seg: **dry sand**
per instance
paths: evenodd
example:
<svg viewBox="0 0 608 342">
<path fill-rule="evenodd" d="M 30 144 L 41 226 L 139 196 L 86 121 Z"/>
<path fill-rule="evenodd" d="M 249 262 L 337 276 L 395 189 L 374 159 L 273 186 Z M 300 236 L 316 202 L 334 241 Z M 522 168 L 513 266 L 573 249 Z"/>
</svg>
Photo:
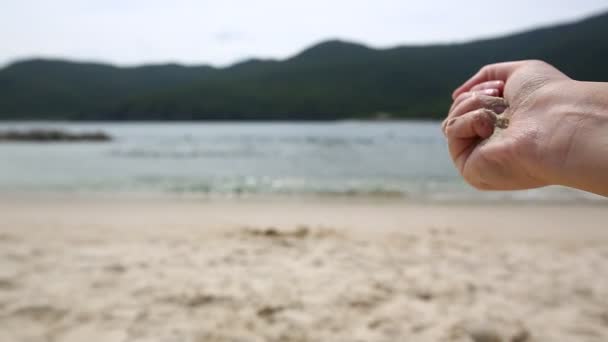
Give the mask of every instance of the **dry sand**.
<svg viewBox="0 0 608 342">
<path fill-rule="evenodd" d="M 394 201 L 353 200 L 253 200 L 131 199 L 0 196 L 0 341 L 90 342 L 113 341 L 506 341 L 608 341 L 608 207 L 596 205 L 419 205 Z"/>
</svg>

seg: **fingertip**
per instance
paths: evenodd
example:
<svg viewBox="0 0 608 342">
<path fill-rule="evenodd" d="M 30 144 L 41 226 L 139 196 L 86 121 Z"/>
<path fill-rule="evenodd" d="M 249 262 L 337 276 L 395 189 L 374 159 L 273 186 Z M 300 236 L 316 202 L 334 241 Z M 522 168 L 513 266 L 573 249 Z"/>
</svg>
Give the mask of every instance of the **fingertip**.
<svg viewBox="0 0 608 342">
<path fill-rule="evenodd" d="M 457 96 L 458 97 L 462 92 L 463 94 L 462 87 L 460 87 L 458 88 L 452 92 L 452 96 L 451 94 L 452 100 L 456 100 Z"/>
<path fill-rule="evenodd" d="M 447 131 L 448 127 L 454 126 L 452 125 L 457 121 L 458 117 L 453 117 L 455 118 L 450 118 L 450 119 L 446 121 L 446 125 L 445 126 Z"/>
<path fill-rule="evenodd" d="M 450 120 L 446 118 L 446 119 L 442 121 L 441 128 L 442 131 L 445 137 L 447 138 L 446 127 L 447 129 L 447 122 Z"/>
<path fill-rule="evenodd" d="M 451 111 L 462 102 L 471 96 L 472 96 L 472 93 L 468 92 L 463 92 L 459 94 L 458 94 L 456 98 L 454 99 L 449 111 L 449 112 L 453 112 Z"/>
<path fill-rule="evenodd" d="M 480 109 L 460 116 L 449 119 L 446 123 L 445 130 L 446 135 L 450 139 L 480 138 L 485 139 L 491 136 L 494 132 L 494 121 L 491 111 L 484 109 Z"/>
<path fill-rule="evenodd" d="M 506 63 L 500 63 L 487 65 L 483 67 L 474 75 L 453 92 L 452 97 L 454 99 L 463 92 L 467 91 L 471 91 L 473 87 L 489 82 L 494 82 L 501 85 L 497 88 L 503 89 L 506 81 L 514 71 L 522 62 L 508 62 Z"/>
<path fill-rule="evenodd" d="M 460 132 L 463 130 L 462 125 L 455 125 L 458 121 L 459 117 L 456 117 L 449 119 L 446 121 L 445 128 L 445 133 L 449 140 L 451 138 L 455 138 L 468 137 Z"/>
</svg>

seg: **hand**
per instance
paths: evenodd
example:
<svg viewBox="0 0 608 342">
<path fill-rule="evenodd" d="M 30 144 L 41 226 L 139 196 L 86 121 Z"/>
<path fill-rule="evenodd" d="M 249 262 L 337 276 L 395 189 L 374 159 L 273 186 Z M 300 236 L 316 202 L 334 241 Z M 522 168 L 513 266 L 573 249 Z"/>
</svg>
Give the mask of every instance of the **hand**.
<svg viewBox="0 0 608 342">
<path fill-rule="evenodd" d="M 456 166 L 466 181 L 478 189 L 489 190 L 510 190 L 534 188 L 554 184 L 569 185 L 601 193 L 608 190 L 608 172 L 603 179 L 595 179 L 595 186 L 588 186 L 572 175 L 580 171 L 593 172 L 579 168 L 593 163 L 594 156 L 584 149 L 593 148 L 594 142 L 589 140 L 595 138 L 608 143 L 599 133 L 588 137 L 584 134 L 597 131 L 591 126 L 600 123 L 605 124 L 608 113 L 600 120 L 594 120 L 603 115 L 588 115 L 602 111 L 595 108 L 581 108 L 585 99 L 589 99 L 588 87 L 581 82 L 574 81 L 550 65 L 540 61 L 521 61 L 487 65 L 453 93 L 454 102 L 443 125 L 448 141 L 450 153 Z M 500 113 L 509 120 L 509 127 L 494 135 L 496 114 Z M 606 189 L 597 189 L 599 182 L 604 184 Z M 603 134 L 608 137 L 608 130 Z"/>
</svg>

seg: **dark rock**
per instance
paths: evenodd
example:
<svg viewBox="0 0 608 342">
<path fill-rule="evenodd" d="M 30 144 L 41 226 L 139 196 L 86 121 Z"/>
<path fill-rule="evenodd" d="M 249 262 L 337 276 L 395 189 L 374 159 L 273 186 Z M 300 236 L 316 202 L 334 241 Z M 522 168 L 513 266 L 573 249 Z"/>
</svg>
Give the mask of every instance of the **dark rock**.
<svg viewBox="0 0 608 342">
<path fill-rule="evenodd" d="M 12 130 L 0 132 L 0 142 L 104 142 L 111 141 L 112 137 L 103 132 L 79 133 L 74 133 L 61 130 L 47 129 L 35 129 L 26 131 Z"/>
</svg>

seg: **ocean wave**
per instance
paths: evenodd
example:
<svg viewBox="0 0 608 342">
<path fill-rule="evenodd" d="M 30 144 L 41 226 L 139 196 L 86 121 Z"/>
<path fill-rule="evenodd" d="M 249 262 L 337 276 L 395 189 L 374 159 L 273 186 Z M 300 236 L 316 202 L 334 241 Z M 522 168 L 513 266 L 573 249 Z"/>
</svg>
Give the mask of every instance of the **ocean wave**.
<svg viewBox="0 0 608 342">
<path fill-rule="evenodd" d="M 608 204 L 608 200 L 603 197 L 562 187 L 552 187 L 525 191 L 507 192 L 478 192 L 461 182 L 435 180 L 424 182 L 406 180 L 387 182 L 375 182 L 362 179 L 336 180 L 332 181 L 316 179 L 294 178 L 254 177 L 249 176 L 233 177 L 187 178 L 149 175 L 128 179 L 85 181 L 78 183 L 33 184 L 29 186 L 0 184 L 0 191 L 38 191 L 61 192 L 102 193 L 116 194 L 127 193 L 154 193 L 161 196 L 241 197 L 264 196 L 286 196 L 290 197 L 307 196 L 360 198 L 377 198 L 396 199 L 412 201 L 453 203 L 472 202 L 504 203 L 509 202 L 588 202 Z"/>
</svg>

